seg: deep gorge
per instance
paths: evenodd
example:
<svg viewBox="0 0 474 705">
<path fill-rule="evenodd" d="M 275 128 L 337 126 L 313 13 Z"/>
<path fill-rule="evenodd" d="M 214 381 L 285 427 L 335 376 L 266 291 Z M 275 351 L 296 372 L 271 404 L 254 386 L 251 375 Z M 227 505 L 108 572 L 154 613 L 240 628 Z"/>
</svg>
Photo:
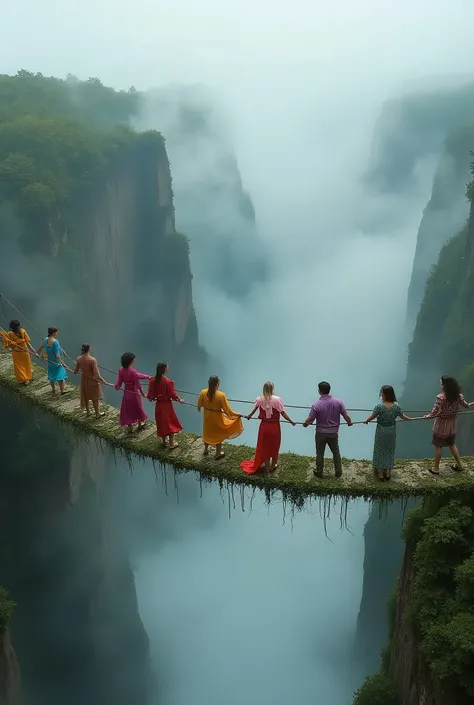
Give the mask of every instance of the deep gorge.
<svg viewBox="0 0 474 705">
<path fill-rule="evenodd" d="M 174 667 L 166 643 L 173 641 L 191 664 L 201 647 L 199 635 L 216 622 L 219 598 L 201 575 L 232 547 L 244 565 L 239 546 L 254 541 L 252 530 L 264 536 L 275 561 L 257 582 L 270 605 L 240 605 L 230 583 L 246 588 L 232 562 L 227 565 L 235 621 L 223 612 L 220 617 L 231 636 L 248 611 L 264 635 L 274 629 L 274 660 L 284 679 L 263 671 L 278 682 L 282 697 L 291 698 L 296 672 L 305 698 L 313 689 L 311 679 L 298 663 L 324 663 L 328 672 L 318 694 L 345 702 L 365 677 L 378 669 L 380 650 L 391 639 L 382 664 L 382 688 L 395 688 L 398 705 L 468 705 L 466 675 L 472 665 L 472 648 L 464 643 L 443 687 L 420 645 L 419 624 L 408 625 L 405 618 L 413 601 L 416 546 L 424 546 L 420 525 L 405 545 L 401 537 L 404 509 L 393 504 L 386 520 L 375 506 L 365 527 L 365 563 L 357 631 L 355 623 L 359 593 L 339 588 L 348 577 L 339 564 L 325 577 L 343 609 L 348 627 L 331 631 L 337 612 L 326 600 L 315 565 L 306 566 L 302 550 L 290 558 L 294 547 L 280 528 L 275 506 L 267 518 L 263 502 L 246 522 L 231 517 L 244 537 L 238 541 L 223 527 L 218 488 L 208 488 L 203 501 L 197 483 L 170 480 L 165 491 L 149 466 L 128 471 L 125 465 L 68 435 L 51 420 L 10 407 L 2 396 L 0 411 L 3 457 L 1 481 L 3 543 L 0 559 L 0 580 L 16 603 L 0 656 L 0 702 L 15 705 L 21 675 L 22 705 L 101 703 L 167 705 L 170 697 L 191 698 Z M 229 182 L 222 190 L 213 165 L 205 182 L 186 183 L 186 165 L 195 143 L 212 144 L 213 132 L 200 109 L 185 97 L 177 120 L 175 98 L 167 108 L 167 93 L 145 98 L 154 105 L 153 119 L 139 112 L 143 98 L 138 91 L 112 91 L 97 81 L 57 80 L 22 71 L 17 77 L 0 76 L 0 230 L 5 256 L 0 264 L 0 283 L 31 321 L 55 321 L 66 349 L 74 357 L 81 341 L 93 342 L 98 361 L 115 370 L 119 353 L 133 341 L 138 368 L 153 369 L 157 354 L 172 361 L 172 374 L 187 388 L 195 389 L 216 365 L 215 353 L 201 346 L 192 290 L 193 278 L 209 278 L 222 294 L 241 304 L 270 274 L 264 243 L 259 241 L 254 206 L 242 183 L 235 156 L 218 161 Z M 424 107 L 414 98 L 414 134 L 423 131 L 426 111 L 437 116 L 418 150 L 401 159 L 399 145 L 384 145 L 395 160 L 392 171 L 385 169 L 386 189 L 395 192 L 422 152 L 438 155 L 433 190 L 420 225 L 408 299 L 406 330 L 409 338 L 418 314 L 409 353 L 403 404 L 430 406 L 438 377 L 447 368 L 461 379 L 467 396 L 473 395 L 470 326 L 473 219 L 465 195 L 473 133 L 469 126 L 472 86 L 456 93 L 433 95 Z M 277 560 L 308 584 L 297 588 L 294 599 L 309 602 L 313 590 L 328 612 L 326 648 L 318 641 L 321 624 L 297 622 L 301 646 L 285 673 L 288 656 L 270 617 L 273 587 L 283 580 Z M 441 614 L 444 628 L 458 618 L 457 600 L 468 615 L 472 612 L 469 556 L 473 540 L 465 526 L 458 563 L 449 565 L 450 585 L 423 585 L 430 595 L 456 602 L 455 611 Z M 336 552 L 352 568 L 363 560 L 362 531 L 368 508 L 358 503 L 350 509 L 355 536 L 337 540 Z M 313 540 L 327 565 L 332 548 L 314 535 L 317 511 L 295 519 L 295 534 L 309 557 Z M 405 427 L 399 438 L 399 456 L 426 456 L 426 441 Z M 257 666 L 235 697 L 235 705 L 258 694 L 261 705 L 267 702 Z M 198 589 L 211 594 L 209 606 L 173 583 L 174 571 L 185 581 L 189 564 Z M 234 216 L 219 230 L 220 200 L 231 203 L 240 220 L 236 231 Z M 191 625 L 187 639 L 174 632 L 173 610 L 182 611 Z M 161 112 L 171 134 L 169 142 L 151 126 Z M 462 453 L 472 453 L 469 423 L 460 432 Z M 423 522 L 449 511 L 449 507 L 423 507 Z M 402 567 L 390 624 L 386 605 Z M 356 705 L 380 705 L 370 692 L 371 681 Z M 182 416 L 188 427 L 198 431 L 199 419 L 191 412 Z M 340 684 L 334 663 L 346 663 L 347 682 Z M 227 646 L 223 634 L 216 634 L 215 659 Z M 182 178 L 173 184 L 173 149 Z M 442 109 L 448 100 L 460 105 L 446 117 Z M 285 547 L 271 544 L 267 523 Z M 261 651 L 268 647 L 264 637 L 253 635 Z M 223 534 L 222 543 L 210 538 L 213 528 Z M 174 589 L 180 599 L 163 606 Z M 220 667 L 229 678 L 232 671 L 224 659 Z M 458 668 L 462 675 L 453 685 L 452 674 Z M 255 571 L 261 556 L 251 553 Z M 366 180 L 376 179 L 376 163 Z M 169 555 L 172 543 L 183 552 Z M 291 626 L 291 604 L 284 625 Z M 220 261 L 219 279 L 211 274 Z M 174 220 L 186 226 L 180 234 Z M 220 698 L 218 684 L 211 696 Z M 199 219 L 193 215 L 205 203 Z"/>
</svg>

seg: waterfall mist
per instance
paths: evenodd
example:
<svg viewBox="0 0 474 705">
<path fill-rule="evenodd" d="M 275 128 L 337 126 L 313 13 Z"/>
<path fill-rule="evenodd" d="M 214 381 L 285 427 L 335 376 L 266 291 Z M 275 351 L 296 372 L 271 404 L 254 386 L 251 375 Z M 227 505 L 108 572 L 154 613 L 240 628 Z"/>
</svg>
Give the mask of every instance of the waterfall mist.
<svg viewBox="0 0 474 705">
<path fill-rule="evenodd" d="M 406 359 L 404 328 L 406 297 L 418 224 L 430 191 L 436 155 L 425 156 L 415 164 L 410 192 L 382 194 L 364 178 L 373 154 L 371 143 L 373 128 L 383 102 L 429 75 L 431 83 L 454 76 L 457 81 L 472 68 L 471 33 L 474 11 L 471 0 L 401 0 L 397 3 L 347 0 L 225 3 L 221 0 L 176 0 L 172 5 L 141 0 L 130 6 L 122 0 L 85 0 L 73 11 L 52 1 L 21 0 L 3 9 L 0 45 L 10 49 L 2 58 L 2 71 L 15 72 L 22 67 L 47 74 L 94 76 L 117 87 L 162 88 L 169 84 L 203 84 L 212 89 L 211 109 L 237 159 L 244 186 L 255 205 L 257 233 L 269 274 L 243 297 L 233 297 L 215 288 L 212 269 L 191 239 L 194 299 L 201 341 L 211 355 L 227 396 L 254 400 L 268 378 L 287 404 L 312 404 L 318 381 L 326 378 L 350 408 L 374 406 L 382 383 L 402 384 Z M 354 662 L 353 640 L 362 583 L 363 527 L 369 509 L 362 502 L 350 505 L 349 531 L 339 531 L 338 516 L 329 521 L 329 542 L 316 507 L 283 524 L 282 507 L 265 508 L 261 494 L 256 497 L 251 515 L 234 510 L 230 519 L 217 487 L 209 487 L 200 499 L 193 476 L 178 479 L 188 495 L 180 504 L 166 496 L 149 471 L 129 479 L 129 492 L 134 511 L 128 522 L 141 617 L 150 640 L 157 687 L 153 705 L 286 705 L 291 700 L 297 705 L 346 705 L 360 677 Z M 341 453 L 352 458 L 371 455 L 372 431 L 359 426 L 341 431 Z M 283 448 L 297 452 L 313 453 L 313 430 L 283 428 Z M 139 124 L 166 132 L 167 116 L 145 104 Z M 179 169 L 180 188 L 196 178 L 204 150 L 198 151 L 194 163 Z M 248 423 L 243 438 L 253 446 L 258 424 Z M 292 412 L 296 421 L 305 417 L 303 410 Z M 207 381 L 195 379 L 196 391 Z M 173 149 L 169 154 L 173 176 Z"/>
</svg>

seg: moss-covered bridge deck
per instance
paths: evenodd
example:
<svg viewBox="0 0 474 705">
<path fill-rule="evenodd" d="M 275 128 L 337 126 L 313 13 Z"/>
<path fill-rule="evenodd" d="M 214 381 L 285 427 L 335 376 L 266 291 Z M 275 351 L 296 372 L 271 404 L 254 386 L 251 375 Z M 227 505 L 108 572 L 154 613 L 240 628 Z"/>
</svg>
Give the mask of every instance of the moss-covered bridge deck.
<svg viewBox="0 0 474 705">
<path fill-rule="evenodd" d="M 203 454 L 203 443 L 199 436 L 188 432 L 179 434 L 179 447 L 173 450 L 163 449 L 156 435 L 154 422 L 149 421 L 143 430 L 130 434 L 118 425 L 119 409 L 103 403 L 102 409 L 107 414 L 100 419 L 87 418 L 79 405 L 79 390 L 77 386 L 66 384 L 69 393 L 52 395 L 45 370 L 38 365 L 33 364 L 34 380 L 29 386 L 18 385 L 14 377 L 11 356 L 8 352 L 0 351 L 0 385 L 11 393 L 12 397 L 24 401 L 53 414 L 59 419 L 82 433 L 95 436 L 128 455 L 147 457 L 179 471 L 194 471 L 205 477 L 229 483 L 261 488 L 269 492 L 280 490 L 286 499 L 301 505 L 306 497 L 337 496 L 378 500 L 461 493 L 474 490 L 474 458 L 464 458 L 466 470 L 463 474 L 444 469 L 437 478 L 428 472 L 432 459 L 408 460 L 397 460 L 390 482 L 383 483 L 374 477 L 369 461 L 343 458 L 343 476 L 339 479 L 335 478 L 332 463 L 327 461 L 323 478 L 316 478 L 313 473 L 315 465 L 314 458 L 290 453 L 281 453 L 277 470 L 267 477 L 264 473 L 249 476 L 242 472 L 239 465 L 241 460 L 253 458 L 254 448 L 242 445 L 225 444 L 225 457 L 217 462 L 212 453 L 207 458 Z"/>
</svg>

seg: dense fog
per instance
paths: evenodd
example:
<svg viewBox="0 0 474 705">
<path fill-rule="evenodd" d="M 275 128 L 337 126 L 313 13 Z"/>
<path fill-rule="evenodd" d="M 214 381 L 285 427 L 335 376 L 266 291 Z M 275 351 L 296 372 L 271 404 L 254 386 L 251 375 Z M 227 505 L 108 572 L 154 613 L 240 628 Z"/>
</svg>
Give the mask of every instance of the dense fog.
<svg viewBox="0 0 474 705">
<path fill-rule="evenodd" d="M 170 84 L 194 85 L 195 96 L 204 91 L 219 141 L 235 158 L 256 214 L 255 242 L 241 241 L 250 263 L 254 245 L 265 260 L 265 276 L 252 282 L 244 296 L 234 296 L 216 287 L 218 260 L 206 265 L 206 254 L 191 237 L 193 292 L 200 337 L 230 398 L 254 400 L 266 379 L 274 380 L 277 392 L 287 403 L 309 405 L 316 399 L 318 380 L 327 379 L 349 408 L 372 408 L 382 384 L 402 385 L 406 361 L 404 325 L 407 292 L 419 222 L 430 193 L 437 154 L 424 155 L 415 165 L 410 191 L 381 193 L 365 176 L 373 162 L 384 158 L 372 145 L 374 127 L 384 101 L 407 91 L 459 80 L 472 68 L 472 32 L 474 8 L 469 0 L 334 1 L 228 2 L 221 0 L 125 3 L 121 0 L 86 0 L 76 7 L 51 1 L 22 0 L 3 8 L 0 35 L 1 72 L 12 73 L 21 68 L 56 75 L 96 76 L 117 88 L 164 89 Z M 327 523 L 327 539 L 317 503 L 292 519 L 278 502 L 268 509 L 259 494 L 243 513 L 238 502 L 228 518 L 228 496 L 209 486 L 200 498 L 195 477 L 179 477 L 186 498 L 178 504 L 172 492 L 168 498 L 148 466 L 141 476 L 126 477 L 133 511 L 127 521 L 141 617 L 150 639 L 156 691 L 152 705 L 288 705 L 347 705 L 362 676 L 356 667 L 354 637 L 362 584 L 363 530 L 369 507 L 362 502 L 349 505 L 348 530 L 341 530 L 338 510 Z M 176 172 L 170 145 L 171 170 L 178 190 L 199 178 L 200 163 L 219 180 L 220 159 L 209 160 L 212 140 L 188 157 L 175 146 Z M 341 430 L 341 453 L 351 457 L 370 457 L 373 433 L 364 426 Z M 283 449 L 312 454 L 313 430 L 283 427 Z M 160 129 L 166 137 L 166 116 L 148 102 L 137 125 Z M 248 422 L 242 439 L 254 446 L 257 423 Z M 234 218 L 217 208 L 212 213 L 218 233 L 220 218 Z M 195 379 L 194 391 L 205 387 L 206 379 Z M 292 412 L 296 421 L 305 417 L 303 410 Z"/>
</svg>

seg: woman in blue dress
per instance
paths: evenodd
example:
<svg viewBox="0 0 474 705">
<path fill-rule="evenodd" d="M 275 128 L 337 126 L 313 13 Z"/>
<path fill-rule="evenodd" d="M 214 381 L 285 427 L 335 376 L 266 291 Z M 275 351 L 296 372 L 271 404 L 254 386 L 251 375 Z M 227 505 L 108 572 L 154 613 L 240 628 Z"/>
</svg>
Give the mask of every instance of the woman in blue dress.
<svg viewBox="0 0 474 705">
<path fill-rule="evenodd" d="M 53 395 L 56 391 L 55 384 L 58 383 L 59 389 L 61 394 L 65 394 L 64 382 L 67 378 L 66 372 L 62 358 L 63 351 L 59 342 L 56 337 L 59 330 L 54 327 L 48 328 L 48 336 L 43 342 L 37 352 L 40 356 L 43 350 L 43 359 L 47 358 L 48 362 L 48 376 L 52 389 Z"/>
<path fill-rule="evenodd" d="M 394 467 L 395 459 L 396 433 L 396 420 L 398 417 L 404 420 L 412 420 L 402 410 L 397 401 L 394 389 L 389 385 L 384 385 L 380 391 L 381 403 L 377 404 L 372 413 L 363 423 L 367 424 L 376 418 L 377 426 L 375 435 L 373 457 L 373 468 L 378 479 L 383 480 L 389 480 L 391 471 Z"/>
</svg>

